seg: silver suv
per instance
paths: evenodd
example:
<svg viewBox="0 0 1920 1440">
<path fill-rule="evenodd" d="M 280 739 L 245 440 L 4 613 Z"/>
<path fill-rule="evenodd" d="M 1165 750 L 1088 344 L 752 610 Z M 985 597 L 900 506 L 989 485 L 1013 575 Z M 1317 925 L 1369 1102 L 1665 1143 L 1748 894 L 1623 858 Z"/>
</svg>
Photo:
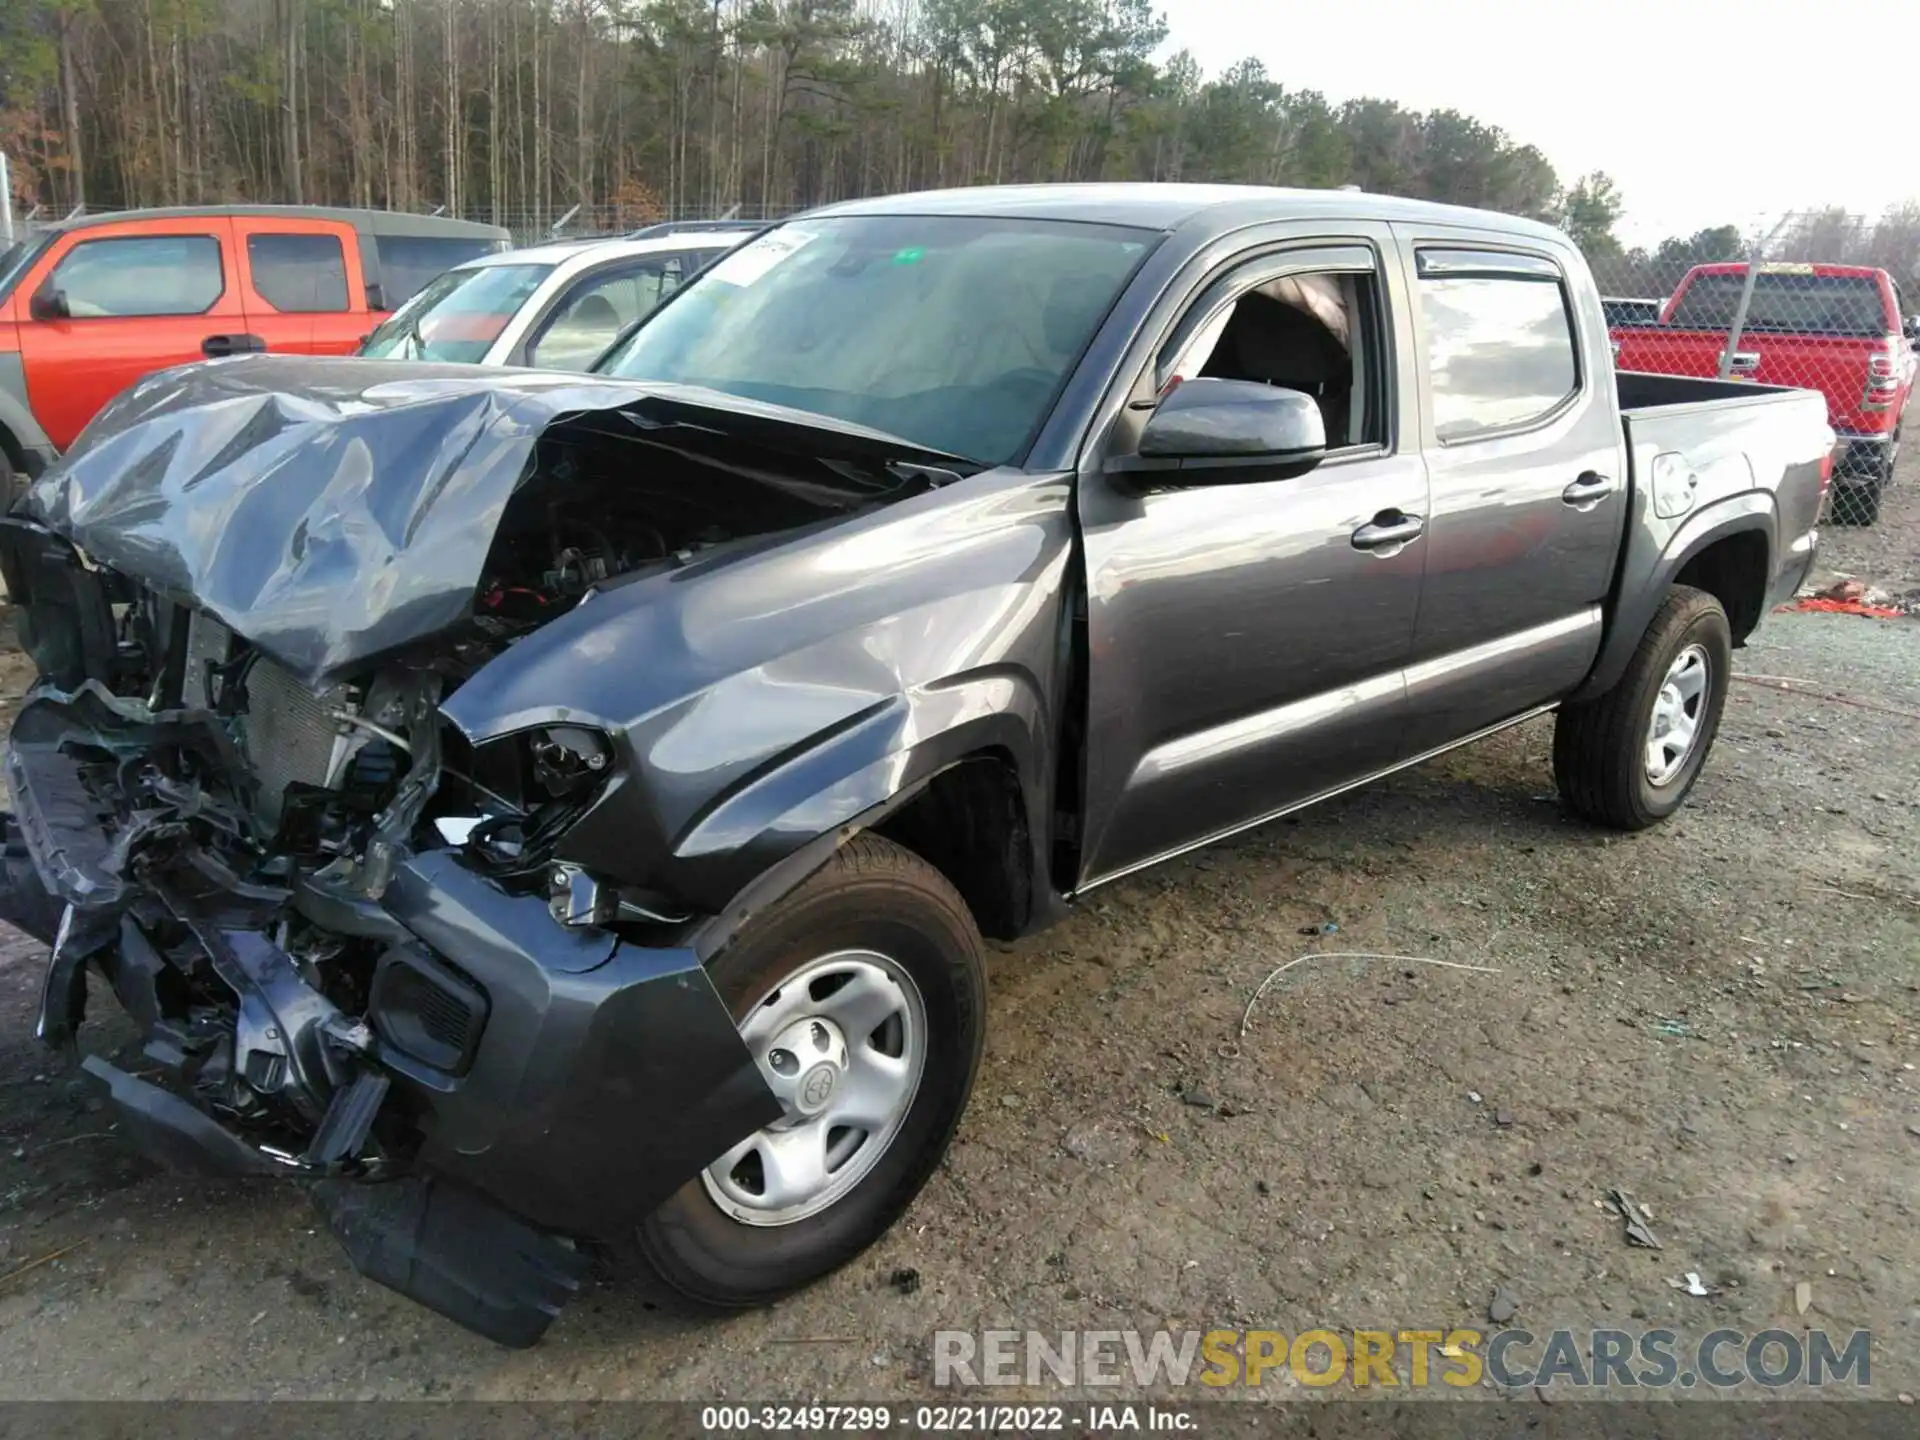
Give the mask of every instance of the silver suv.
<svg viewBox="0 0 1920 1440">
<path fill-rule="evenodd" d="M 433 360 L 571 370 L 587 370 L 627 326 L 646 315 L 693 274 L 749 237 L 740 231 L 672 231 L 625 238 L 562 241 L 484 256 L 443 272 L 389 318 L 363 344 L 358 353 L 373 358 Z"/>
</svg>

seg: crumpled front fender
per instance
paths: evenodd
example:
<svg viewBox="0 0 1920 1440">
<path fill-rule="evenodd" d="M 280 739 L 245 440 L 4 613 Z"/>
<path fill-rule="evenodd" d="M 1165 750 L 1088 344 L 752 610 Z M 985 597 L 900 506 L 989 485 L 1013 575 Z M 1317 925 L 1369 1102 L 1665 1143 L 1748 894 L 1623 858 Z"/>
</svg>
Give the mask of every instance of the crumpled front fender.
<svg viewBox="0 0 1920 1440">
<path fill-rule="evenodd" d="M 617 754 L 613 780 L 562 840 L 555 857 L 715 913 L 757 877 L 819 836 L 872 813 L 950 763 L 992 750 L 1016 766 L 1030 818 L 1049 814 L 1053 760 L 1068 668 L 1064 631 L 1070 594 L 1072 541 L 1065 479 L 994 471 L 812 535 L 610 588 L 497 658 L 450 697 L 442 712 L 481 745 L 542 723 L 594 725 L 609 734 Z M 1034 825 L 1035 853 L 1046 854 L 1046 834 Z"/>
</svg>

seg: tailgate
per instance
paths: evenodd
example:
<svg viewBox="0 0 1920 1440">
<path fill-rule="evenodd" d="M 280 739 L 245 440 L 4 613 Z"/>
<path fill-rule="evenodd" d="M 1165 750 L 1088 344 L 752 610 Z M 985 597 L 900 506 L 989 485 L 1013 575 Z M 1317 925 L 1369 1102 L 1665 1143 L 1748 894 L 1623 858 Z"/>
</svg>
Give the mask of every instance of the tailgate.
<svg viewBox="0 0 1920 1440">
<path fill-rule="evenodd" d="M 1884 420 L 1860 409 L 1867 390 L 1869 356 L 1883 349 L 1873 341 L 1861 337 L 1802 335 L 1774 332 L 1751 332 L 1742 337 L 1734 357 L 1734 376 L 1772 385 L 1818 390 L 1827 400 L 1829 423 L 1842 432 L 1881 429 Z"/>
<path fill-rule="evenodd" d="M 1699 331 L 1670 330 L 1656 327 L 1617 327 L 1611 331 L 1616 370 L 1690 376 L 1698 378 L 1715 378 L 1725 341 L 1725 334 Z"/>
<path fill-rule="evenodd" d="M 1773 386 L 1816 390 L 1826 399 L 1829 422 L 1837 431 L 1859 433 L 1891 428 L 1889 413 L 1862 409 L 1867 393 L 1869 359 L 1884 348 L 1864 337 L 1792 334 L 1779 331 L 1749 331 L 1743 335 L 1735 350 L 1728 378 Z M 1716 378 L 1727 338 L 1724 332 L 1622 328 L 1612 331 L 1618 347 L 1615 361 L 1617 370 Z"/>
</svg>

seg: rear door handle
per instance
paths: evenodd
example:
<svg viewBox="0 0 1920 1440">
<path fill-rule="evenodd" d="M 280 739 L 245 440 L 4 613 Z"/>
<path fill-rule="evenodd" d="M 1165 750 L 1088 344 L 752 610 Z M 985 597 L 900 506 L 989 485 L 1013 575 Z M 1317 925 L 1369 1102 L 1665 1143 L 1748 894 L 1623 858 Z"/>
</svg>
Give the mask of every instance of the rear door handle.
<svg viewBox="0 0 1920 1440">
<path fill-rule="evenodd" d="M 1397 510 L 1379 512 L 1371 521 L 1352 532 L 1351 541 L 1354 548 L 1364 550 L 1386 558 L 1396 553 L 1424 533 L 1423 517 L 1407 515 Z"/>
<path fill-rule="evenodd" d="M 208 359 L 240 354 L 263 353 L 268 349 L 264 338 L 256 334 L 242 333 L 243 334 L 211 335 L 204 337 L 200 350 Z"/>
<path fill-rule="evenodd" d="M 1584 513 L 1596 507 L 1600 501 L 1613 493 L 1615 488 L 1612 478 L 1592 471 L 1583 473 L 1563 490 L 1562 497 L 1565 503 Z"/>
</svg>

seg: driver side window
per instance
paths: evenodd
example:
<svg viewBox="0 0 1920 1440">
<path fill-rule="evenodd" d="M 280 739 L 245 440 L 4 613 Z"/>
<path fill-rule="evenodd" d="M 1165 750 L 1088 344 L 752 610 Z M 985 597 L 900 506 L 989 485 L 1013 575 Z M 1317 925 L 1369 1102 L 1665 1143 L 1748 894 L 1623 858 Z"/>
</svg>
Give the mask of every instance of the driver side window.
<svg viewBox="0 0 1920 1440">
<path fill-rule="evenodd" d="M 1155 370 L 1156 399 L 1186 380 L 1207 377 L 1247 381 L 1296 390 L 1313 398 L 1321 409 L 1330 450 L 1387 444 L 1377 275 L 1353 270 L 1301 271 L 1274 276 L 1271 263 L 1248 268 L 1207 291 L 1173 332 Z"/>
</svg>

